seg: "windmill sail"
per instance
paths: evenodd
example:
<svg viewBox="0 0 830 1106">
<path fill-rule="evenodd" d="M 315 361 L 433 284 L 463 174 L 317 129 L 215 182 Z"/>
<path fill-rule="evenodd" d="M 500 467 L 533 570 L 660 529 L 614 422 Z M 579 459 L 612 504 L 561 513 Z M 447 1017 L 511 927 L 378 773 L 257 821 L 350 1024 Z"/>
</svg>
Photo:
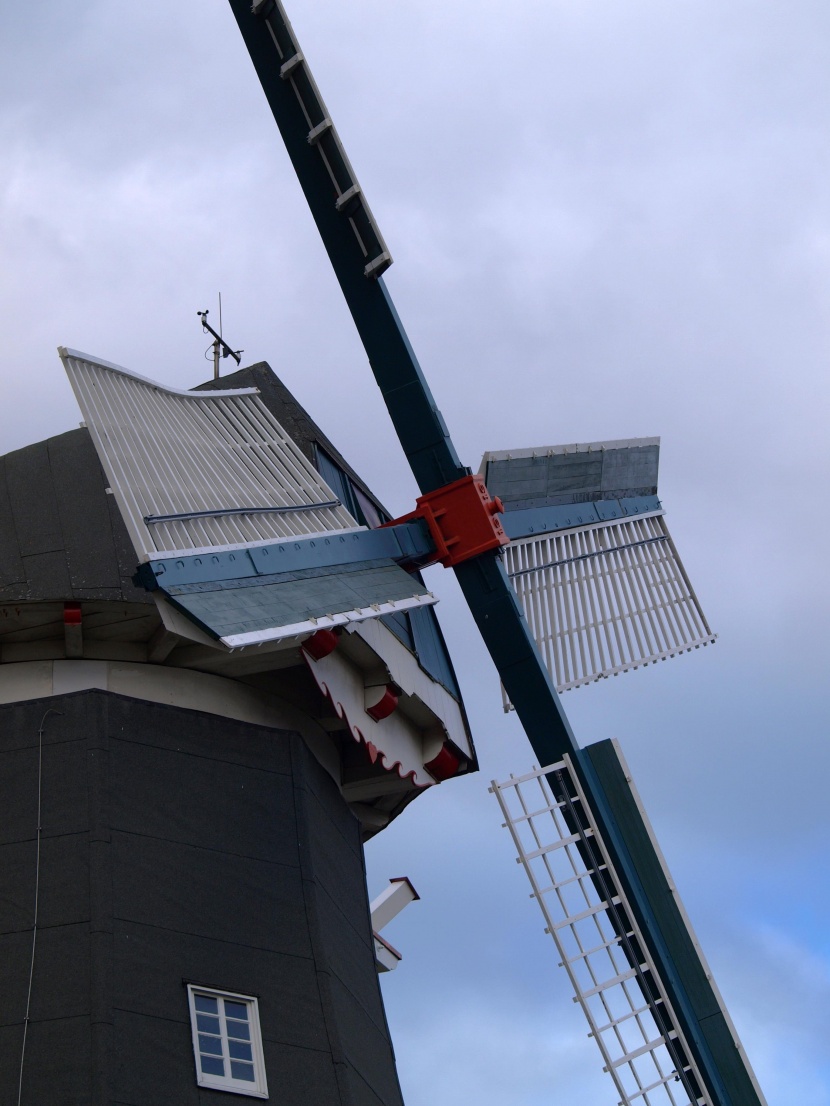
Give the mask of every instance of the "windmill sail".
<svg viewBox="0 0 830 1106">
<path fill-rule="evenodd" d="M 564 691 L 714 642 L 713 635 L 671 538 L 657 493 L 659 438 L 644 438 L 485 454 L 481 470 L 491 493 L 499 496 L 505 507 L 504 526 L 512 541 L 505 554 L 506 569 L 557 690 Z"/>
<path fill-rule="evenodd" d="M 134 546 L 142 582 L 223 647 L 233 649 L 283 642 L 294 644 L 319 631 L 430 605 L 436 598 L 396 563 L 394 535 L 374 535 L 359 525 L 268 409 L 256 389 L 184 392 L 166 388 L 104 361 L 62 347 L 60 354 Z"/>
<path fill-rule="evenodd" d="M 642 933 L 593 819 L 585 795 L 566 760 L 492 786 L 531 886 L 572 988 L 623 1106 L 633 1106 L 644 1099 L 651 1106 L 691 1106 L 710 1101 L 701 1076 L 669 998 L 668 991 L 647 951 Z M 545 778 L 555 774 L 561 786 L 563 798 L 557 800 Z"/>
<path fill-rule="evenodd" d="M 685 912 L 617 742 L 606 740 L 590 745 L 556 763 L 491 786 L 544 919 L 573 990 L 623 1106 L 736 1106 L 737 1102 L 765 1106 L 765 1100 Z M 613 814 L 615 829 L 598 817 L 600 804 Z M 662 937 L 658 943 L 649 938 L 656 930 Z"/>
</svg>

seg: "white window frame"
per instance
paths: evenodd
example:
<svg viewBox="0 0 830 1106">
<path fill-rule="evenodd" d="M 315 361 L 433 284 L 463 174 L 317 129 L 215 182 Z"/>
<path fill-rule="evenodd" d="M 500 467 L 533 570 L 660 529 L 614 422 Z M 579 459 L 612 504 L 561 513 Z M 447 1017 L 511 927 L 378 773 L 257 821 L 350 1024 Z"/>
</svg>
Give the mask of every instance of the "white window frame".
<svg viewBox="0 0 830 1106">
<path fill-rule="evenodd" d="M 190 1014 L 195 1065 L 198 1085 L 212 1089 L 264 1099 L 268 1099 L 268 1094 L 257 999 L 253 996 L 224 991 L 187 983 L 188 999 Z M 246 1005 L 248 1012 L 254 1081 L 241 1080 L 229 1075 L 220 1075 L 203 1072 L 200 1058 L 199 1035 L 196 1004 L 197 995 L 220 1001 L 218 1005 L 222 1053 L 225 1069 L 230 1071 L 228 1045 L 229 1037 L 224 1010 L 224 1000 Z"/>
</svg>

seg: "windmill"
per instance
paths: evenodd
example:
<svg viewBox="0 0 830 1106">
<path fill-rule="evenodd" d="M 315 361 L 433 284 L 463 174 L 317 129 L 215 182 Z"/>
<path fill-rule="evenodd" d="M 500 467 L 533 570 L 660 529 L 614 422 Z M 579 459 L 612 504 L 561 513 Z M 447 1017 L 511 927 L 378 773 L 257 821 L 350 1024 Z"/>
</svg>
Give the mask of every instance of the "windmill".
<svg viewBox="0 0 830 1106">
<path fill-rule="evenodd" d="M 155 475 L 147 476 L 146 459 L 163 456 L 172 439 L 163 429 L 170 424 L 168 411 L 176 405 L 178 397 L 163 398 L 162 390 L 104 363 L 67 350 L 62 353 L 82 402 L 95 442 L 135 551 L 142 550 L 142 579 L 158 599 L 158 610 L 163 612 L 163 627 L 152 647 L 160 656 L 174 639 L 191 641 L 194 649 L 217 649 L 216 642 L 229 652 L 239 651 L 239 659 L 250 658 L 255 650 L 280 645 L 303 648 L 310 671 L 319 673 L 318 687 L 331 690 L 338 655 L 358 664 L 363 647 L 351 629 L 362 624 L 369 637 L 380 617 L 409 617 L 411 626 L 427 623 L 432 598 L 408 570 L 438 559 L 455 568 L 484 633 L 496 653 L 507 698 L 524 722 L 540 763 L 546 767 L 544 783 L 536 773 L 530 782 L 548 796 L 540 812 L 549 824 L 568 837 L 577 836 L 568 862 L 584 863 L 565 876 L 586 890 L 614 899 L 606 940 L 609 947 L 618 945 L 637 962 L 627 969 L 642 977 L 640 983 L 671 1062 L 664 1074 L 694 1101 L 754 1101 L 729 1096 L 730 1086 L 708 1085 L 720 1072 L 717 1056 L 714 1063 L 695 1032 L 696 1008 L 682 1005 L 694 980 L 695 956 L 684 967 L 674 949 L 648 949 L 649 957 L 639 959 L 649 940 L 651 902 L 648 887 L 640 886 L 655 850 L 642 831 L 636 841 L 607 832 L 602 803 L 637 822 L 636 799 L 624 779 L 625 772 L 618 755 L 606 747 L 580 757 L 550 685 L 563 683 L 556 669 L 554 648 L 551 673 L 540 667 L 536 648 L 517 614 L 514 590 L 521 593 L 523 579 L 533 581 L 524 594 L 555 593 L 556 582 L 544 580 L 544 573 L 590 563 L 598 567 L 594 594 L 576 568 L 563 587 L 577 593 L 582 580 L 584 597 L 582 611 L 612 586 L 612 577 L 630 579 L 634 586 L 646 586 L 651 576 L 654 604 L 623 604 L 605 617 L 606 649 L 640 620 L 642 632 L 667 602 L 665 586 L 654 585 L 654 573 L 671 571 L 678 587 L 686 580 L 666 532 L 651 529 L 616 545 L 612 550 L 573 543 L 599 541 L 599 533 L 625 534 L 624 524 L 660 526 L 659 504 L 620 514 L 618 527 L 613 516 L 592 519 L 578 513 L 564 514 L 558 527 L 550 522 L 541 541 L 529 533 L 514 537 L 514 545 L 506 545 L 509 519 L 526 509 L 571 507 L 570 503 L 549 503 L 505 511 L 501 520 L 494 500 L 484 489 L 500 461 L 509 465 L 523 458 L 490 456 L 485 480 L 476 480 L 458 461 L 396 321 L 389 297 L 378 277 L 390 259 L 344 156 L 340 162 L 336 135 L 279 5 L 259 4 L 253 21 L 241 4 L 236 9 L 255 57 L 260 54 L 270 75 L 265 85 L 286 90 L 295 115 L 281 116 L 295 144 L 298 159 L 311 148 L 315 170 L 307 162 L 307 188 L 317 199 L 325 244 L 337 255 L 353 306 L 376 354 L 375 365 L 385 384 L 389 407 L 405 429 L 406 446 L 424 494 L 414 513 L 385 528 L 365 531 L 353 525 L 358 515 L 346 508 L 349 487 L 333 497 L 325 491 L 343 479 L 343 468 L 335 463 L 321 485 L 295 455 L 294 496 L 287 501 L 239 500 L 239 491 L 217 503 L 215 493 L 227 490 L 210 469 L 211 452 L 186 451 L 181 459 L 183 470 L 190 464 L 190 486 L 181 489 L 184 502 L 148 513 L 124 508 L 131 490 L 143 481 L 147 493 Z M 360 565 L 362 591 L 351 590 L 350 601 L 359 594 L 361 599 L 345 609 L 303 610 L 291 621 L 278 621 L 285 606 L 274 590 L 257 596 L 254 615 L 241 626 L 227 602 L 230 592 L 251 600 L 262 585 L 275 589 L 293 581 L 270 578 L 336 567 L 337 573 L 320 573 L 325 577 L 347 575 L 346 565 Z M 250 438 L 235 436 L 241 418 L 262 435 L 277 439 L 277 430 L 250 393 L 246 398 L 236 387 L 232 396 L 215 395 L 216 406 L 179 396 L 179 407 L 203 408 L 212 427 L 194 427 L 188 444 L 200 444 L 220 425 L 224 436 L 240 454 Z M 366 677 L 358 687 L 338 687 L 334 694 L 340 705 L 352 694 L 356 704 L 351 713 L 363 711 L 380 726 L 396 718 L 418 719 L 417 688 L 388 680 L 388 674 L 365 667 Z M 438 780 L 473 764 L 472 747 L 464 747 L 464 722 L 456 716 L 453 727 L 435 711 L 423 735 L 432 742 L 425 765 L 405 761 L 403 753 L 396 758 L 402 774 L 416 781 L 423 769 Z M 114 439 L 114 425 L 128 423 L 130 416 L 107 424 L 124 391 L 133 391 L 132 404 L 144 405 L 143 425 L 156 431 L 145 443 L 135 442 L 127 453 Z M 633 666 L 711 639 L 704 621 L 671 643 L 668 638 L 660 648 L 638 649 L 617 658 L 622 666 Z M 577 623 L 565 621 L 549 634 L 549 642 L 569 637 L 565 658 L 592 652 Z M 653 451 L 654 443 L 593 443 L 592 449 L 572 449 L 570 454 L 593 453 L 602 456 L 619 453 L 623 461 L 633 459 L 637 450 Z M 263 557 L 272 555 L 289 535 L 292 547 L 302 546 L 303 559 L 270 573 L 261 571 Z M 330 542 L 349 538 L 361 551 L 349 560 L 314 560 L 321 544 Z M 68 658 L 82 644 L 81 622 L 72 609 L 64 609 L 63 630 Z M 521 548 L 535 559 L 514 566 L 515 589 L 506 579 L 496 550 Z M 320 118 L 303 127 L 293 100 L 298 85 L 317 98 L 303 103 L 320 108 Z M 654 550 L 670 550 L 667 561 L 644 560 L 639 567 L 614 568 L 614 560 L 635 557 L 635 551 Z M 339 181 L 337 199 L 332 205 L 330 178 L 321 177 L 320 166 L 345 170 L 351 175 Z M 582 665 L 579 680 L 604 675 L 609 668 L 599 653 L 600 636 L 594 643 L 600 667 Z M 653 485 L 647 480 L 640 484 L 599 484 L 598 492 L 656 489 L 656 472 Z M 674 604 L 691 618 L 700 611 L 688 586 Z M 368 824 L 394 812 L 376 803 L 363 812 Z M 658 921 L 667 931 L 676 921 L 677 912 L 670 900 Z M 240 547 L 248 549 L 253 572 L 239 575 Z M 570 544 L 565 555 L 544 553 L 543 541 Z M 607 503 L 641 497 L 633 495 L 603 498 L 574 499 L 574 503 Z M 537 457 L 569 457 L 569 451 L 554 447 L 535 451 Z M 228 1013 L 227 999 L 223 996 L 225 1015 L 201 1011 L 204 1018 L 225 1016 L 226 1023 L 243 1020 Z M 137 468 L 118 479 L 117 467 L 129 456 Z M 196 985 L 188 984 L 198 1018 L 198 999 L 208 997 Z M 660 992 L 647 981 L 667 973 L 669 982 Z M 198 504 L 186 500 L 196 489 L 200 498 L 210 491 L 214 499 Z M 355 240 L 361 249 L 359 280 L 353 266 Z M 589 842 L 601 840 L 606 850 L 598 861 Z M 142 544 L 148 533 L 167 536 L 151 547 Z M 281 43 L 284 55 L 277 68 L 274 63 L 274 46 Z M 317 474 L 332 460 L 323 447 Z M 585 496 L 584 487 L 572 487 L 562 495 Z M 518 845 L 529 868 L 534 860 L 520 841 Z M 400 381 L 392 378 L 400 367 L 413 370 Z M 293 510 L 293 526 L 281 530 L 279 525 Z M 709 1008 L 710 1024 L 721 1014 L 718 1004 Z M 297 533 L 297 518 L 310 520 L 310 526 Z M 608 883 L 613 873 L 626 900 Z M 661 1013 L 671 1007 L 677 1023 L 668 1021 Z M 521 811 L 510 814 L 514 826 L 523 818 Z M 463 518 L 460 523 L 456 496 L 461 499 Z M 283 457 L 291 453 L 290 443 L 284 443 Z M 514 786 L 517 795 L 525 781 L 520 779 Z M 740 1072 L 730 1071 L 729 1077 L 740 1081 Z M 592 999 L 581 985 L 586 1005 Z M 729 1047 L 731 1035 L 726 1033 L 722 1041 Z M 686 974 L 671 973 L 679 964 Z M 269 386 L 263 375 L 260 393 Z M 371 781 L 362 780 L 360 785 L 369 790 Z M 257 516 L 257 526 L 251 527 L 250 516 Z M 351 486 L 355 501 L 360 486 Z M 632 867 L 635 846 L 640 850 Z M 556 468 L 557 460 L 544 465 Z M 269 459 L 258 458 L 265 467 Z M 557 828 L 557 815 L 564 820 Z M 197 541 L 197 531 L 206 535 Z M 511 502 L 504 493 L 505 507 Z"/>
</svg>

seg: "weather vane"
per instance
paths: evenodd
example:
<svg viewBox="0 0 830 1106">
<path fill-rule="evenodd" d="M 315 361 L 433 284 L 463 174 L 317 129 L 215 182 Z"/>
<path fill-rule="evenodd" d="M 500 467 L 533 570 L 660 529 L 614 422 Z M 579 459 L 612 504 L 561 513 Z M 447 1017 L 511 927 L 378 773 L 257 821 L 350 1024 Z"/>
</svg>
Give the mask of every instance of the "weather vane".
<svg viewBox="0 0 830 1106">
<path fill-rule="evenodd" d="M 233 351 L 222 338 L 222 321 L 221 292 L 219 298 L 219 316 L 220 324 L 218 334 L 207 321 L 208 309 L 196 312 L 202 320 L 203 331 L 212 335 L 214 339 L 212 343 L 214 371 L 214 380 L 220 377 L 219 369 L 220 354 L 222 358 L 232 357 L 239 366 L 241 360 L 241 354 L 244 350 Z"/>
</svg>

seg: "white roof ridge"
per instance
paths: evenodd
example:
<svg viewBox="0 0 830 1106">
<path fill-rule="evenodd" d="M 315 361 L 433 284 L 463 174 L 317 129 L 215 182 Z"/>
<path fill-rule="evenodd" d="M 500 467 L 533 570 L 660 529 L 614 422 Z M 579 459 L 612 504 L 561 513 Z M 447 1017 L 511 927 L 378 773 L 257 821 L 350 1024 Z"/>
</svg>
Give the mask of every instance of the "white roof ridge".
<svg viewBox="0 0 830 1106">
<path fill-rule="evenodd" d="M 121 366 L 92 355 L 70 348 L 58 346 L 58 353 L 65 365 L 68 358 L 76 359 L 127 377 L 140 383 L 154 388 L 168 394 L 196 399 L 204 399 L 252 394 L 259 394 L 259 389 L 255 387 L 223 390 L 209 389 L 202 391 L 173 388 Z"/>
</svg>

